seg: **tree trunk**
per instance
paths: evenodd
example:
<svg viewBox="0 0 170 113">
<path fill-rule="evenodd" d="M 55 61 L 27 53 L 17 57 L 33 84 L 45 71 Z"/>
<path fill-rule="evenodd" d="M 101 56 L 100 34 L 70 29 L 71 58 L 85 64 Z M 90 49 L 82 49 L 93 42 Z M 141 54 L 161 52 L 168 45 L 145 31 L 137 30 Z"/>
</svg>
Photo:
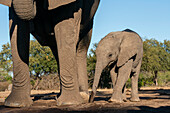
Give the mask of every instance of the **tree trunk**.
<svg viewBox="0 0 170 113">
<path fill-rule="evenodd" d="M 157 79 L 158 75 L 158 71 L 154 71 L 154 83 L 157 87 L 158 85 L 158 80 Z"/>
</svg>

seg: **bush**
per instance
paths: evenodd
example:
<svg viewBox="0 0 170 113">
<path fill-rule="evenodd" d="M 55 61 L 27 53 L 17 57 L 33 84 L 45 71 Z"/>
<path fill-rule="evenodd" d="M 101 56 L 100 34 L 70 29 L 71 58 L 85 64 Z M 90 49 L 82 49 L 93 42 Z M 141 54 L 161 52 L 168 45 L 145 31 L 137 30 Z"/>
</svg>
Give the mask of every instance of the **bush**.
<svg viewBox="0 0 170 113">
<path fill-rule="evenodd" d="M 139 87 L 148 86 L 153 86 L 154 84 L 154 75 L 152 73 L 148 72 L 142 72 L 139 74 L 139 78 L 138 85 Z M 165 71 L 167 72 L 158 72 L 158 86 L 166 86 L 170 85 L 170 78 L 169 74 L 170 76 L 170 71 Z"/>
<path fill-rule="evenodd" d="M 12 77 L 10 76 L 6 76 L 5 79 L 7 81 L 12 81 Z"/>
<path fill-rule="evenodd" d="M 151 73 L 147 72 L 141 72 L 139 75 L 138 85 L 139 87 L 148 86 L 153 86 L 154 84 L 154 80 L 153 82 L 154 77 Z"/>
<path fill-rule="evenodd" d="M 145 86 L 153 86 L 154 85 L 153 78 L 154 77 L 151 73 L 145 72 L 141 72 L 139 75 L 138 82 L 138 86 L 139 88 Z M 131 79 L 130 77 L 126 83 L 126 87 L 128 88 L 131 88 Z"/>
<path fill-rule="evenodd" d="M 49 74 L 51 75 L 46 75 L 48 76 L 44 75 L 39 78 L 34 79 L 32 78 L 31 77 L 31 82 L 30 80 L 32 87 L 32 89 L 37 90 L 53 90 L 51 89 L 59 90 L 60 89 L 60 85 L 59 76 L 56 74 Z"/>
<path fill-rule="evenodd" d="M 158 75 L 158 85 L 161 86 L 169 86 L 170 84 L 170 71 L 166 71 L 168 72 L 159 72 Z"/>
<path fill-rule="evenodd" d="M 6 74 L 4 74 L 0 73 L 0 82 L 11 81 L 12 81 L 12 77 L 10 75 Z"/>
<path fill-rule="evenodd" d="M 126 88 L 131 88 L 131 78 L 129 78 L 126 83 Z"/>
<path fill-rule="evenodd" d="M 7 82 L 0 82 L 0 91 L 6 91 L 4 90 L 8 89 L 8 87 L 10 83 L 11 82 L 5 81 Z"/>
</svg>

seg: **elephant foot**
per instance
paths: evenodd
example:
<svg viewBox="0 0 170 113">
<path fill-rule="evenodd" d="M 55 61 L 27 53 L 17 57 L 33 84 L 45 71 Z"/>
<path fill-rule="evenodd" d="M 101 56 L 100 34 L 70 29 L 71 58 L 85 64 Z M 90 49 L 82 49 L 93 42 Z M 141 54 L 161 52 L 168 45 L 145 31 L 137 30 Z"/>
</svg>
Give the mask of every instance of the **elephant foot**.
<svg viewBox="0 0 170 113">
<path fill-rule="evenodd" d="M 80 92 L 80 94 L 85 103 L 88 103 L 89 99 L 89 94 L 85 92 Z"/>
<path fill-rule="evenodd" d="M 111 98 L 107 101 L 112 102 L 119 103 L 123 103 L 123 100 L 121 99 L 115 99 Z"/>
<path fill-rule="evenodd" d="M 130 101 L 133 102 L 139 102 L 140 101 L 139 97 L 135 97 L 137 98 L 130 98 Z"/>
<path fill-rule="evenodd" d="M 122 95 L 120 94 L 113 94 L 111 98 L 110 97 L 109 102 L 122 103 L 123 101 Z"/>
<path fill-rule="evenodd" d="M 61 94 L 59 98 L 57 100 L 57 104 L 58 106 L 67 105 L 76 105 L 80 104 L 85 103 L 80 95 L 80 93 L 75 94 L 75 92 L 73 91 L 68 91 L 66 94 L 66 92 Z"/>
<path fill-rule="evenodd" d="M 127 102 L 126 94 L 123 94 L 123 101 L 126 102 Z"/>
<path fill-rule="evenodd" d="M 22 91 L 18 92 L 18 91 L 13 92 L 15 91 L 11 92 L 11 93 L 6 99 L 4 105 L 10 107 L 30 107 L 33 103 L 33 102 L 29 95 L 26 95 L 25 92 L 20 92 Z"/>
<path fill-rule="evenodd" d="M 127 98 L 123 98 L 123 101 L 126 102 L 127 102 Z"/>
</svg>

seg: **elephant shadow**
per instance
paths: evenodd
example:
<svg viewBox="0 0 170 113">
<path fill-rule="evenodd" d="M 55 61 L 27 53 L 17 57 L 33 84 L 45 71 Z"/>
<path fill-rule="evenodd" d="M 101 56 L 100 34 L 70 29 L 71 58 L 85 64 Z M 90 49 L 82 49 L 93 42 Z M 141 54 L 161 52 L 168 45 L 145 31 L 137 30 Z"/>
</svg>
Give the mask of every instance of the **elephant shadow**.
<svg viewBox="0 0 170 113">
<path fill-rule="evenodd" d="M 96 94 L 95 99 L 94 97 L 94 101 L 108 101 L 110 98 L 112 94 L 110 93 L 108 93 L 104 91 L 100 92 L 101 91 L 97 91 Z M 91 94 L 91 91 L 88 93 Z"/>
<path fill-rule="evenodd" d="M 154 90 L 156 89 L 151 90 L 153 89 L 148 90 L 144 89 L 139 89 L 139 94 L 147 94 L 151 95 L 149 94 L 154 95 L 156 96 L 144 96 L 138 97 L 142 100 L 146 100 L 161 99 L 169 99 L 170 94 L 170 90 L 168 89 L 158 89 Z M 108 101 L 110 98 L 112 94 L 113 93 L 108 93 L 103 91 L 101 92 L 97 91 L 96 94 L 96 98 L 95 96 L 94 101 Z M 127 92 L 132 92 L 128 90 L 127 90 Z M 130 98 L 131 97 L 126 98 L 129 100 Z M 128 93 L 125 95 L 130 95 Z"/>
<path fill-rule="evenodd" d="M 59 98 L 60 93 L 57 93 L 53 92 L 51 93 L 37 94 L 33 94 L 30 96 L 34 99 L 32 99 L 33 101 L 42 100 L 57 100 L 58 96 Z"/>
<path fill-rule="evenodd" d="M 33 94 L 32 93 L 31 98 L 34 98 L 31 100 L 35 101 L 42 100 L 57 100 L 57 97 L 61 96 L 60 95 L 60 93 L 53 92 L 51 93 L 37 94 Z M 108 101 L 112 94 L 111 93 L 109 94 L 105 92 L 101 92 L 97 91 L 96 96 L 94 100 L 95 101 Z M 89 94 L 91 93 L 90 91 Z"/>
</svg>

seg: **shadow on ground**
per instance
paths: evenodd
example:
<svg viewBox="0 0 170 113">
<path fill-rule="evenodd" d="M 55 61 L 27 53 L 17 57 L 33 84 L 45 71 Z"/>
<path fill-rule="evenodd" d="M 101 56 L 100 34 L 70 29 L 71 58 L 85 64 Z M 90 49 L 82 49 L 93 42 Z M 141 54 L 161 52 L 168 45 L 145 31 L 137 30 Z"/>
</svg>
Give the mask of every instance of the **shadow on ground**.
<svg viewBox="0 0 170 113">
<path fill-rule="evenodd" d="M 0 113 L 31 113 L 29 112 L 36 113 L 68 113 L 66 112 L 73 113 L 170 113 L 170 90 L 166 90 L 160 89 L 158 90 L 141 90 L 140 89 L 139 94 L 146 94 L 146 96 L 144 96 L 140 97 L 141 101 L 139 102 L 130 102 L 130 101 L 123 103 L 108 103 L 107 101 L 110 97 L 111 96 L 111 92 L 104 91 L 98 92 L 96 97 L 94 103 L 90 103 L 78 105 L 68 106 L 56 106 L 57 102 L 56 101 L 56 96 L 60 94 L 56 93 L 40 94 L 31 95 L 31 96 L 33 99 L 34 103 L 31 107 L 27 108 L 12 108 L 6 107 L 2 104 L 4 103 L 0 103 Z"/>
<path fill-rule="evenodd" d="M 7 113 L 5 112 L 12 113 L 32 113 L 30 112 L 35 113 L 69 113 L 67 112 L 72 113 L 170 113 L 170 106 L 162 106 L 158 108 L 156 108 L 145 106 L 137 106 L 121 107 L 120 108 L 114 107 L 110 108 L 104 107 L 97 105 L 93 105 L 93 106 L 86 108 L 78 110 L 74 110 L 74 109 L 68 107 L 66 108 L 61 108 L 63 107 L 59 108 L 7 108 L 3 106 L 0 106 L 0 111 L 3 111 L 0 113 Z M 76 107 L 75 105 L 74 107 Z"/>
</svg>

